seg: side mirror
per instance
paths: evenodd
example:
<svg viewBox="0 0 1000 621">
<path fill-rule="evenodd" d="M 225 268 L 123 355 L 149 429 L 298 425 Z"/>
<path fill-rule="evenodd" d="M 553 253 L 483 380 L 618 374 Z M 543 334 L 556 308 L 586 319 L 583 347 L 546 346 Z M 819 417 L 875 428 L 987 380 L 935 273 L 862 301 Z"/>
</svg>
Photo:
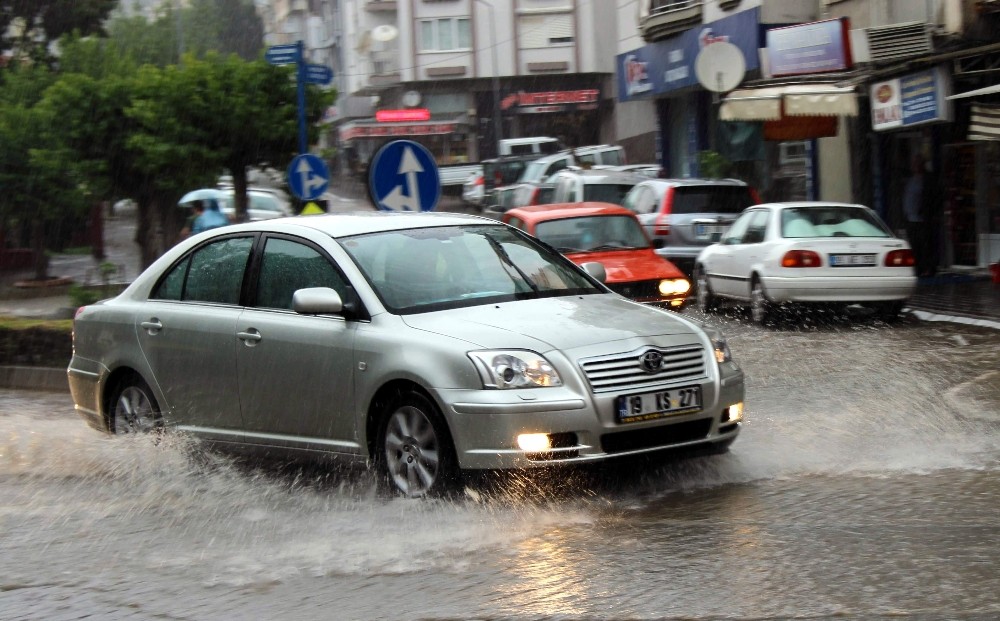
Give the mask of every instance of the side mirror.
<svg viewBox="0 0 1000 621">
<path fill-rule="evenodd" d="M 299 314 L 339 314 L 343 312 L 344 306 L 342 298 L 334 289 L 326 287 L 302 288 L 295 291 L 292 298 L 292 309 Z"/>
<path fill-rule="evenodd" d="M 582 264 L 581 267 L 592 277 L 602 283 L 605 283 L 607 276 L 605 268 L 603 264 L 599 262 L 588 262 Z"/>
</svg>

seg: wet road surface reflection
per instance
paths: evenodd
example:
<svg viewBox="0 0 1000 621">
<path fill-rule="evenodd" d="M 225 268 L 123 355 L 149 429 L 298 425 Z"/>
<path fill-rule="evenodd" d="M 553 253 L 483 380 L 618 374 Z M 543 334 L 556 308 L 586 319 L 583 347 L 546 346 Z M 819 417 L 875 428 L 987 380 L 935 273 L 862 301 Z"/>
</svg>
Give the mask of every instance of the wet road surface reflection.
<svg viewBox="0 0 1000 621">
<path fill-rule="evenodd" d="M 74 414 L 67 394 L 0 391 L 0 610 L 4 619 L 150 618 L 441 619 L 990 619 L 999 617 L 1000 483 L 1000 332 L 910 321 L 891 327 L 866 320 L 768 331 L 751 326 L 744 316 L 704 317 L 724 330 L 748 377 L 747 423 L 729 455 L 631 460 L 610 467 L 480 478 L 470 494 L 456 499 L 415 501 L 380 497 L 367 472 L 248 465 L 200 452 L 182 437 L 109 439 L 90 429 Z"/>
</svg>

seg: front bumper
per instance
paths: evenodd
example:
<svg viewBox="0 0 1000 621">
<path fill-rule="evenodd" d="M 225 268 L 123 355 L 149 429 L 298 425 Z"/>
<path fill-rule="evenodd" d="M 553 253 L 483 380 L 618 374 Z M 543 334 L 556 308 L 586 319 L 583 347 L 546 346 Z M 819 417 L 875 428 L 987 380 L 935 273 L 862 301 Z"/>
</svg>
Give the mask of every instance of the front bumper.
<svg viewBox="0 0 1000 621">
<path fill-rule="evenodd" d="M 464 469 L 502 469 L 550 466 L 560 464 L 580 464 L 674 448 L 695 446 L 726 441 L 738 435 L 741 422 L 729 420 L 729 407 L 744 402 L 744 374 L 735 363 L 725 363 L 721 380 L 702 382 L 703 407 L 698 413 L 677 415 L 641 423 L 616 423 L 613 416 L 614 400 L 621 393 L 579 394 L 564 387 L 515 391 L 449 390 L 438 392 L 437 397 L 444 404 L 460 467 Z M 516 446 L 516 437 L 525 433 L 545 433 L 555 440 L 557 447 L 542 453 L 527 453 Z"/>
</svg>

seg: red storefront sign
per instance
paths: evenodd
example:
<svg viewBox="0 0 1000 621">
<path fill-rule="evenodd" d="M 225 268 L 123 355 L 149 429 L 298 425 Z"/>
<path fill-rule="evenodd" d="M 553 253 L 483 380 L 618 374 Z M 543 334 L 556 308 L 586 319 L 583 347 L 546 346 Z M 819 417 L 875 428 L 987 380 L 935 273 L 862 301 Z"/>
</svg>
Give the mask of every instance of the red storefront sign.
<svg viewBox="0 0 1000 621">
<path fill-rule="evenodd" d="M 555 91 L 527 93 L 523 92 L 506 96 L 501 102 L 501 109 L 508 110 L 515 106 L 526 108 L 545 108 L 553 106 L 564 106 L 572 104 L 588 104 L 598 102 L 600 94 L 599 89 L 583 89 L 570 91 Z"/>
<path fill-rule="evenodd" d="M 342 127 L 339 133 L 342 141 L 347 141 L 357 138 L 430 135 L 447 134 L 454 133 L 457 129 L 457 123 L 428 123 L 426 124 L 389 125 L 357 125 Z"/>
<path fill-rule="evenodd" d="M 423 108 L 416 108 L 412 109 L 398 109 L 380 110 L 376 111 L 375 116 L 376 120 L 380 122 L 417 122 L 430 120 L 431 116 L 429 109 Z"/>
</svg>

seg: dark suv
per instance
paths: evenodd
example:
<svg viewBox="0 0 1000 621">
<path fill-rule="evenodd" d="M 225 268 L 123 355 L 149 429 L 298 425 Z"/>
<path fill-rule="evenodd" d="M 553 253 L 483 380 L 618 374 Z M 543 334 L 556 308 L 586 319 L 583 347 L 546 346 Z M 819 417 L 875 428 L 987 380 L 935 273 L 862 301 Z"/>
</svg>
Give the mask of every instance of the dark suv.
<svg viewBox="0 0 1000 621">
<path fill-rule="evenodd" d="M 637 183 L 625 197 L 623 206 L 636 213 L 650 238 L 663 240 L 657 253 L 672 262 L 690 275 L 696 259 L 702 248 L 718 241 L 722 234 L 743 210 L 760 202 L 755 190 L 742 181 L 731 179 L 651 179 Z"/>
</svg>

